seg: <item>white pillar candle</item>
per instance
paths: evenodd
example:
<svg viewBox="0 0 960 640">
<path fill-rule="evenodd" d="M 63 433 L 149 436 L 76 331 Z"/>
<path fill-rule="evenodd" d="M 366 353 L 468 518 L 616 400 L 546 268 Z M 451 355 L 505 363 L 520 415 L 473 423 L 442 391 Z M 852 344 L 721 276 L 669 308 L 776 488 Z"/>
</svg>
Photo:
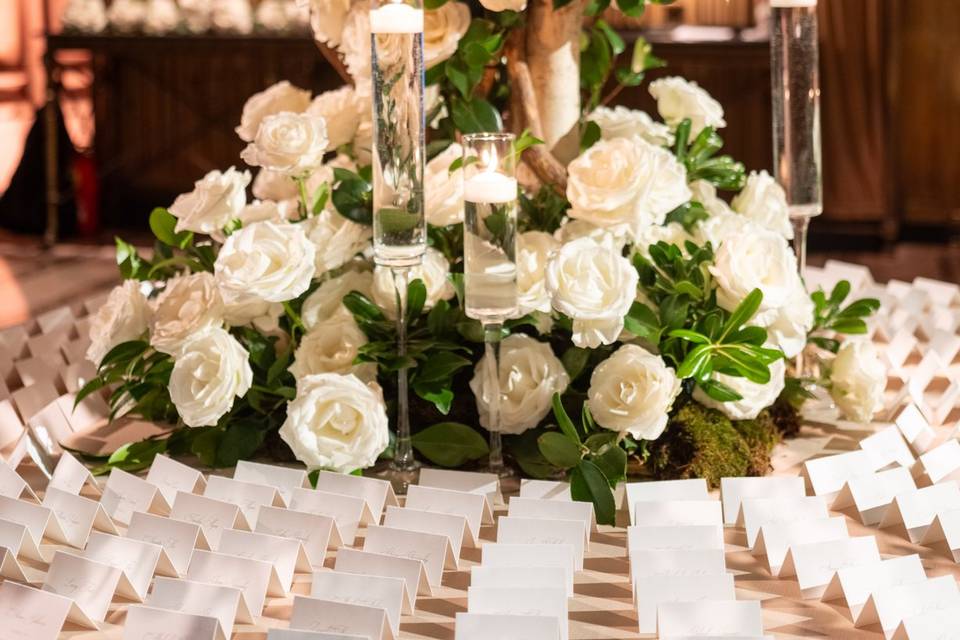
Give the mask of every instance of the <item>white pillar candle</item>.
<svg viewBox="0 0 960 640">
<path fill-rule="evenodd" d="M 370 11 L 369 18 L 372 33 L 381 34 L 397 34 L 422 33 L 424 28 L 424 14 L 422 10 L 400 2 L 383 5 Z"/>
<path fill-rule="evenodd" d="M 517 199 L 517 183 L 515 179 L 498 172 L 487 171 L 477 173 L 465 181 L 464 188 L 464 199 L 471 202 L 492 204 L 510 202 Z"/>
</svg>

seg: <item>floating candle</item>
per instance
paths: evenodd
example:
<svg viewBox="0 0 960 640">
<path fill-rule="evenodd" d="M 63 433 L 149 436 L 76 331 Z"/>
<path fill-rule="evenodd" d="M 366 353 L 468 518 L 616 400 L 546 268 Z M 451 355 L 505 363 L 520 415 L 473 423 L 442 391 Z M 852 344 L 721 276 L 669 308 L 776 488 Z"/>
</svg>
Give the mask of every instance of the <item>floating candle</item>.
<svg viewBox="0 0 960 640">
<path fill-rule="evenodd" d="M 385 4 L 370 11 L 369 17 L 372 34 L 403 34 L 422 33 L 424 28 L 424 14 L 422 9 L 418 9 L 401 2 Z"/>
<path fill-rule="evenodd" d="M 492 204 L 510 202 L 517 199 L 517 180 L 501 173 L 492 171 L 478 172 L 464 182 L 464 199 L 471 202 Z"/>
</svg>

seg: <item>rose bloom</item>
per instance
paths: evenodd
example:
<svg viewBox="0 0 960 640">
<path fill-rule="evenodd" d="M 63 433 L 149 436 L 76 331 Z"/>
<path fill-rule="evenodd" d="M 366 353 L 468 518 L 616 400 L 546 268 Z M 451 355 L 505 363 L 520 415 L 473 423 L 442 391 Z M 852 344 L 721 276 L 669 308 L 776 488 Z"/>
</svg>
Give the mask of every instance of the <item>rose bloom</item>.
<svg viewBox="0 0 960 640">
<path fill-rule="evenodd" d="M 179 7 L 184 20 L 184 25 L 188 32 L 195 34 L 204 33 L 210 29 L 212 17 L 211 14 L 212 8 L 209 0 L 178 0 Z"/>
<path fill-rule="evenodd" d="M 595 108 L 586 119 L 599 125 L 602 139 L 606 140 L 618 138 L 631 138 L 637 136 L 656 146 L 670 146 L 674 144 L 674 136 L 669 127 L 662 123 L 656 122 L 645 111 L 630 109 L 622 105 L 618 105 L 612 108 L 603 106 Z"/>
<path fill-rule="evenodd" d="M 364 0 L 359 2 L 354 2 L 344 17 L 338 49 L 343 57 L 344 63 L 348 71 L 357 84 L 363 79 L 369 79 L 371 75 L 371 31 L 369 19 L 370 6 L 368 1 Z"/>
<path fill-rule="evenodd" d="M 210 327 L 220 327 L 223 322 L 223 302 L 213 274 L 205 271 L 173 278 L 167 281 L 164 289 L 156 299 L 151 330 L 150 343 L 156 350 L 172 355 L 177 353 L 183 343 L 194 334 Z"/>
<path fill-rule="evenodd" d="M 308 331 L 336 315 L 351 315 L 342 302 L 343 298 L 352 291 L 357 291 L 369 298 L 372 297 L 373 277 L 372 271 L 346 271 L 342 274 L 326 280 L 312 293 L 305 300 L 301 310 L 301 320 Z"/>
<path fill-rule="evenodd" d="M 424 309 L 429 309 L 442 299 L 448 300 L 455 295 L 455 291 L 448 278 L 450 272 L 449 263 L 442 253 L 432 248 L 427 248 L 422 264 L 412 268 L 410 274 L 410 280 L 419 279 L 423 281 L 427 294 Z M 374 271 L 372 295 L 373 300 L 384 312 L 389 317 L 393 319 L 396 315 L 396 290 L 391 270 L 385 267 L 377 266 Z M 400 293 L 405 301 L 406 290 Z"/>
<path fill-rule="evenodd" d="M 90 344 L 86 353 L 86 359 L 98 365 L 105 355 L 113 348 L 119 344 L 141 338 L 148 329 L 152 313 L 148 301 L 141 291 L 139 280 L 126 280 L 113 289 L 104 303 L 91 318 L 89 330 Z"/>
<path fill-rule="evenodd" d="M 177 4 L 172 0 L 148 0 L 146 10 L 146 14 L 144 22 L 144 32 L 150 34 L 164 34 L 176 29 L 180 21 L 180 13 Z"/>
<path fill-rule="evenodd" d="M 339 46 L 344 28 L 347 15 L 351 7 L 351 0 L 310 0 L 311 26 L 316 40 L 334 47 Z"/>
<path fill-rule="evenodd" d="M 424 173 L 425 195 L 425 215 L 428 223 L 437 226 L 446 226 L 461 223 L 463 219 L 464 200 L 463 195 L 463 167 L 458 168 L 451 173 L 449 169 L 452 162 L 462 157 L 463 149 L 458 143 L 453 143 L 426 164 Z"/>
<path fill-rule="evenodd" d="M 546 287 L 545 276 L 546 266 L 553 253 L 560 248 L 560 243 L 550 234 L 540 231 L 528 231 L 517 236 L 517 282 L 519 315 L 523 316 L 534 311 L 549 313 L 551 309 L 550 295 Z"/>
<path fill-rule="evenodd" d="M 279 318 L 283 313 L 283 304 L 267 301 L 255 295 L 247 293 L 239 294 L 231 290 L 220 289 L 224 302 L 223 318 L 226 324 L 230 326 L 240 326 L 251 325 L 261 332 L 268 333 L 276 332 L 279 328 Z"/>
<path fill-rule="evenodd" d="M 716 129 L 726 126 L 722 106 L 695 82 L 674 76 L 656 80 L 649 85 L 649 91 L 656 101 L 659 114 L 668 125 L 675 129 L 685 119 L 689 118 L 691 122 L 690 140 L 694 139 L 705 127 L 710 126 Z"/>
<path fill-rule="evenodd" d="M 883 396 L 887 379 L 886 369 L 879 358 L 874 344 L 867 339 L 851 339 L 844 342 L 830 366 L 830 390 L 832 398 L 842 412 L 848 419 L 867 424 L 884 405 Z"/>
<path fill-rule="evenodd" d="M 282 112 L 264 118 L 254 139 L 241 153 L 241 158 L 250 165 L 264 167 L 296 177 L 310 173 L 321 165 L 328 143 L 325 119 L 315 115 Z"/>
<path fill-rule="evenodd" d="M 144 21 L 146 16 L 146 5 L 140 0 L 113 0 L 108 9 L 106 14 L 111 27 L 122 33 L 129 33 L 135 31 L 140 28 Z"/>
<path fill-rule="evenodd" d="M 523 334 L 513 334 L 503 340 L 500 349 L 499 376 L 500 389 L 501 433 L 518 434 L 536 426 L 550 411 L 554 393 L 564 393 L 569 383 L 569 377 L 561 361 L 555 356 L 548 343 L 542 342 Z M 477 364 L 470 385 L 475 397 L 481 426 L 490 430 L 489 402 L 492 396 L 492 362 L 484 355 Z"/>
<path fill-rule="evenodd" d="M 306 111 L 307 114 L 322 117 L 326 124 L 326 131 L 328 139 L 327 150 L 334 150 L 343 145 L 350 143 L 354 138 L 365 108 L 369 108 L 368 104 L 360 100 L 352 86 L 347 85 L 338 89 L 325 92 L 315 97 Z"/>
<path fill-rule="evenodd" d="M 707 407 L 717 409 L 732 420 L 751 420 L 757 417 L 761 411 L 773 404 L 779 396 L 785 385 L 786 364 L 784 360 L 780 359 L 769 365 L 770 379 L 767 383 L 763 384 L 752 382 L 744 377 L 732 376 L 718 373 L 714 373 L 712 378 L 727 385 L 742 396 L 740 400 L 725 402 L 720 402 L 708 396 L 699 386 L 694 389 L 693 398 L 701 404 Z"/>
<path fill-rule="evenodd" d="M 495 12 L 501 12 L 507 10 L 518 12 L 523 11 L 527 5 L 527 0 L 481 0 L 481 5 L 487 10 Z"/>
<path fill-rule="evenodd" d="M 106 8 L 103 0 L 69 0 L 62 14 L 62 23 L 65 30 L 71 29 L 88 33 L 96 33 L 105 29 L 108 22 Z"/>
<path fill-rule="evenodd" d="M 667 213 L 689 200 L 691 193 L 687 186 L 685 169 L 669 151 L 635 137 L 599 141 L 568 166 L 569 177 L 566 194 L 571 204 L 570 217 L 586 221 L 598 226 L 627 225 L 634 233 L 651 224 L 662 224 Z"/>
<path fill-rule="evenodd" d="M 365 384 L 354 375 L 326 373 L 302 377 L 298 380 L 296 398 L 287 404 L 287 417 L 279 432 L 280 437 L 289 445 L 296 457 L 310 469 L 323 469 L 347 472 L 372 466 L 389 443 L 389 432 L 387 414 L 380 387 L 374 383 Z"/>
<path fill-rule="evenodd" d="M 345 314 L 336 316 L 316 325 L 304 335 L 294 354 L 294 361 L 288 370 L 298 379 L 308 375 L 324 373 L 354 374 L 364 382 L 375 381 L 377 368 L 375 363 L 354 364 L 360 348 L 368 342 L 364 333 L 360 330 L 352 316 Z"/>
<path fill-rule="evenodd" d="M 466 3 L 451 0 L 437 9 L 424 11 L 423 55 L 425 68 L 429 68 L 450 58 L 457 49 L 458 43 L 469 27 L 471 19 L 469 7 Z"/>
<path fill-rule="evenodd" d="M 261 168 L 257 173 L 253 181 L 252 190 L 254 198 L 265 201 L 274 201 L 278 202 L 298 198 L 298 188 L 296 182 L 288 175 L 265 168 Z"/>
<path fill-rule="evenodd" d="M 273 31 L 285 31 L 297 24 L 297 18 L 298 10 L 296 4 L 291 0 L 261 0 L 255 11 L 255 20 L 258 24 L 267 29 Z"/>
<path fill-rule="evenodd" d="M 211 23 L 214 31 L 226 33 L 245 34 L 251 33 L 253 29 L 253 12 L 249 0 L 211 0 Z"/>
<path fill-rule="evenodd" d="M 813 326 L 815 309 L 814 304 L 799 278 L 786 302 L 771 318 L 757 318 L 748 323 L 766 327 L 769 341 L 781 350 L 787 358 L 794 358 L 802 351 L 806 344 L 808 335 Z"/>
<path fill-rule="evenodd" d="M 592 416 L 599 426 L 622 434 L 627 433 L 638 439 L 653 440 L 660 436 L 667 424 L 668 413 L 681 387 L 673 369 L 667 366 L 661 358 L 636 345 L 625 344 L 595 368 L 591 377 L 587 403 Z"/>
<path fill-rule="evenodd" d="M 702 179 L 689 182 L 689 187 L 692 193 L 691 200 L 698 202 L 703 206 L 711 217 L 716 216 L 735 214 L 730 207 L 724 200 L 717 195 L 716 187 L 711 183 Z M 701 225 L 707 221 L 701 221 Z"/>
<path fill-rule="evenodd" d="M 371 244 L 372 230 L 370 226 L 354 223 L 335 211 L 326 209 L 301 224 L 308 238 L 315 246 L 315 268 L 318 275 L 329 270 L 339 268 L 359 253 L 363 252 Z"/>
<path fill-rule="evenodd" d="M 186 230 L 210 235 L 219 232 L 237 217 L 246 204 L 246 188 L 251 179 L 249 171 L 239 172 L 231 166 L 226 172 L 212 171 L 194 184 L 194 189 L 190 192 L 179 196 L 169 208 L 169 212 L 177 218 L 175 231 L 179 233 Z"/>
<path fill-rule="evenodd" d="M 246 142 L 251 142 L 255 139 L 261 123 L 268 116 L 283 112 L 300 113 L 306 110 L 310 103 L 310 92 L 299 88 L 284 80 L 273 85 L 267 89 L 252 96 L 246 101 L 241 118 L 241 122 L 236 131 L 240 138 Z"/>
<path fill-rule="evenodd" d="M 553 308 L 573 319 L 573 341 L 576 346 L 594 348 L 602 344 L 613 344 L 623 328 L 623 318 L 634 301 L 638 283 L 638 275 L 632 264 L 617 251 L 590 238 L 581 238 L 563 246 L 548 263 L 546 270 L 546 285 L 551 297 Z"/>
<path fill-rule="evenodd" d="M 215 262 L 214 271 L 221 288 L 235 295 L 254 295 L 268 302 L 284 302 L 295 298 L 308 289 L 315 270 L 315 248 L 306 235 L 302 224 L 267 222 L 255 223 L 239 230 L 227 238 Z"/>
<path fill-rule="evenodd" d="M 210 327 L 194 334 L 184 342 L 182 352 L 176 356 L 169 384 L 170 397 L 184 423 L 189 427 L 213 426 L 231 409 L 235 398 L 244 396 L 252 384 L 252 371 L 248 360 L 249 354 L 238 341 L 225 330 L 218 327 Z"/>
<path fill-rule="evenodd" d="M 633 241 L 633 232 L 629 225 L 623 224 L 608 226 L 598 226 L 584 220 L 580 220 L 567 217 L 562 222 L 560 227 L 554 232 L 554 236 L 562 245 L 574 240 L 585 237 L 589 237 L 602 244 L 613 247 L 618 251 L 622 251 L 625 247 Z"/>
<path fill-rule="evenodd" d="M 731 202 L 731 208 L 759 225 L 765 228 L 778 233 L 788 240 L 793 238 L 793 229 L 791 224 L 784 189 L 765 171 L 758 172 L 751 172 L 743 189 Z"/>
</svg>

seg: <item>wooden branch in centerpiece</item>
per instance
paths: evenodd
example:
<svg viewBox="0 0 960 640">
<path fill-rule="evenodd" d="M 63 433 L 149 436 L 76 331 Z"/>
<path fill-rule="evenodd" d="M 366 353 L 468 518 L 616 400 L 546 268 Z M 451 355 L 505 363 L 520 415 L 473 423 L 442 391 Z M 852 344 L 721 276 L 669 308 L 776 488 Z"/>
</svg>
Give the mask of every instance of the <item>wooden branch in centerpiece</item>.
<svg viewBox="0 0 960 640">
<path fill-rule="evenodd" d="M 350 75 L 338 53 L 325 44 L 314 38 L 314 43 L 324 58 L 337 73 L 345 84 L 351 85 L 355 84 L 351 75 Z"/>
</svg>

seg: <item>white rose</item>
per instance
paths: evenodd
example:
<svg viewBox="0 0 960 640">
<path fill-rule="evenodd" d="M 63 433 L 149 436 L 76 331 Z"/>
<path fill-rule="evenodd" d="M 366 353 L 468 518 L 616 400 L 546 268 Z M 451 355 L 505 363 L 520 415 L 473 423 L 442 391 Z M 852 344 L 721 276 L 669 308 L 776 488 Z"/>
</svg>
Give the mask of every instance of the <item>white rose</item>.
<svg viewBox="0 0 960 640">
<path fill-rule="evenodd" d="M 481 5 L 489 11 L 500 12 L 508 10 L 518 12 L 524 11 L 527 5 L 527 0 L 481 0 Z"/>
<path fill-rule="evenodd" d="M 830 389 L 832 398 L 845 416 L 851 420 L 866 423 L 884 406 L 883 398 L 887 380 L 887 372 L 877 353 L 876 347 L 868 339 L 851 339 L 844 342 L 830 366 Z"/>
<path fill-rule="evenodd" d="M 716 129 L 726 126 L 722 106 L 695 82 L 674 76 L 656 80 L 649 85 L 649 92 L 657 102 L 658 112 L 666 123 L 674 129 L 685 119 L 689 118 L 691 122 L 690 140 L 694 139 L 705 127 L 710 126 Z"/>
<path fill-rule="evenodd" d="M 180 13 L 177 4 L 172 0 L 148 0 L 144 26 L 144 32 L 151 34 L 164 34 L 174 30 L 178 25 L 180 21 Z"/>
<path fill-rule="evenodd" d="M 211 0 L 211 27 L 218 32 L 241 34 L 250 34 L 253 30 L 253 13 L 249 0 Z"/>
<path fill-rule="evenodd" d="M 430 309 L 441 299 L 447 300 L 455 296 L 455 291 L 448 278 L 450 272 L 449 263 L 440 251 L 429 247 L 424 256 L 422 264 L 411 269 L 410 280 L 419 279 L 423 281 L 427 294 L 424 309 Z M 377 266 L 374 271 L 372 294 L 374 302 L 391 318 L 396 317 L 396 290 L 391 270 L 386 267 Z M 401 291 L 401 297 L 405 301 L 406 291 Z"/>
<path fill-rule="evenodd" d="M 329 270 L 338 268 L 363 251 L 369 246 L 372 238 L 372 230 L 370 226 L 354 223 L 335 211 L 325 209 L 302 224 L 309 240 L 316 246 L 315 259 L 316 273 L 321 274 Z"/>
<path fill-rule="evenodd" d="M 289 10 L 293 3 L 288 0 L 261 0 L 255 11 L 255 19 L 256 23 L 271 31 L 286 31 L 291 25 L 291 21 L 294 17 L 294 13 Z"/>
<path fill-rule="evenodd" d="M 751 172 L 743 189 L 731 202 L 731 208 L 764 228 L 777 232 L 787 239 L 793 239 L 793 229 L 791 224 L 784 189 L 765 171 L 758 172 Z"/>
<path fill-rule="evenodd" d="M 371 31 L 369 19 L 370 4 L 366 1 L 354 2 L 343 18 L 340 40 L 338 47 L 348 71 L 355 81 L 371 78 Z M 313 20 L 315 35 L 317 32 L 316 25 L 317 21 L 315 16 Z M 332 28 L 326 32 L 333 32 Z"/>
<path fill-rule="evenodd" d="M 284 302 L 295 298 L 308 289 L 314 273 L 315 249 L 307 237 L 301 224 L 264 222 L 258 222 L 239 230 L 227 238 L 217 257 L 214 267 L 217 281 L 228 296 L 253 295 L 270 302 Z"/>
<path fill-rule="evenodd" d="M 634 301 L 638 283 L 638 274 L 630 262 L 617 251 L 590 238 L 582 238 L 564 245 L 553 257 L 546 267 L 546 287 L 550 294 L 553 308 L 573 318 L 573 343 L 580 347 L 594 348 L 602 344 L 613 344 L 623 328 L 623 318 Z"/>
<path fill-rule="evenodd" d="M 253 374 L 248 360 L 249 354 L 238 341 L 225 330 L 218 327 L 211 327 L 194 334 L 185 341 L 181 353 L 177 355 L 170 375 L 169 390 L 171 399 L 185 424 L 190 427 L 211 426 L 216 425 L 220 418 L 229 412 L 236 397 L 243 397 L 251 386 Z"/>
<path fill-rule="evenodd" d="M 119 344 L 140 338 L 148 329 L 151 317 L 151 311 L 148 301 L 141 291 L 139 282 L 135 280 L 127 280 L 113 289 L 104 303 L 91 318 L 89 330 L 90 344 L 86 353 L 86 359 L 97 365 L 111 349 Z"/>
<path fill-rule="evenodd" d="M 499 368 L 501 433 L 518 434 L 536 426 L 550 411 L 553 393 L 564 393 L 569 383 L 569 377 L 560 360 L 555 356 L 548 343 L 542 342 L 523 334 L 512 334 L 501 342 Z M 481 426 L 490 429 L 489 403 L 492 397 L 492 364 L 485 355 L 477 364 L 470 385 L 475 397 Z"/>
<path fill-rule="evenodd" d="M 453 161 L 462 157 L 463 149 L 458 143 L 453 143 L 426 164 L 424 178 L 425 190 L 425 215 L 428 223 L 437 226 L 446 226 L 461 223 L 463 219 L 463 171 L 462 167 L 450 173 L 449 168 Z"/>
<path fill-rule="evenodd" d="M 628 225 L 634 233 L 649 225 L 662 224 L 667 213 L 689 200 L 691 193 L 687 186 L 685 169 L 669 151 L 635 137 L 599 141 L 569 165 L 567 196 L 571 204 L 570 217 L 587 221 L 598 226 Z"/>
<path fill-rule="evenodd" d="M 360 347 L 367 344 L 367 338 L 357 325 L 352 316 L 346 314 L 337 316 L 316 325 L 304 335 L 294 354 L 294 361 L 288 370 L 298 379 L 310 375 L 325 373 L 353 374 L 365 381 L 375 381 L 377 366 L 372 363 L 354 364 Z"/>
<path fill-rule="evenodd" d="M 110 24 L 113 28 L 120 32 L 127 33 L 135 31 L 141 27 L 146 17 L 146 4 L 141 0 L 113 0 L 108 9 L 106 14 Z"/>
<path fill-rule="evenodd" d="M 667 366 L 661 358 L 636 345 L 625 344 L 596 367 L 592 375 L 588 392 L 588 407 L 596 423 L 606 429 L 628 434 L 638 439 L 653 440 L 660 436 L 667 424 L 669 410 L 681 387 L 673 369 Z"/>
<path fill-rule="evenodd" d="M 308 331 L 336 315 L 351 315 L 342 303 L 343 298 L 352 291 L 357 291 L 369 298 L 372 297 L 373 275 L 370 271 L 346 271 L 342 275 L 326 280 L 312 293 L 305 300 L 301 310 L 301 320 Z"/>
<path fill-rule="evenodd" d="M 622 251 L 626 245 L 633 241 L 633 232 L 629 225 L 624 224 L 602 227 L 583 220 L 574 219 L 569 217 L 564 219 L 560 227 L 555 231 L 554 236 L 562 245 L 574 240 L 585 237 L 590 237 L 602 244 L 613 247 L 618 251 Z"/>
<path fill-rule="evenodd" d="M 62 17 L 62 23 L 65 30 L 71 29 L 89 33 L 95 33 L 104 30 L 108 23 L 106 7 L 103 0 L 70 0 L 64 10 Z"/>
<path fill-rule="evenodd" d="M 471 20 L 469 6 L 465 3 L 451 0 L 436 10 L 424 10 L 423 56 L 425 68 L 429 68 L 448 59 L 457 49 L 458 43 L 469 27 Z"/>
<path fill-rule="evenodd" d="M 327 150 L 332 150 L 349 143 L 353 140 L 365 109 L 369 108 L 368 104 L 360 100 L 352 86 L 347 85 L 338 89 L 325 92 L 315 97 L 305 112 L 311 115 L 322 117 L 325 121 L 328 140 Z"/>
<path fill-rule="evenodd" d="M 282 112 L 266 117 L 261 123 L 255 139 L 241 153 L 241 158 L 250 165 L 264 167 L 296 177 L 312 172 L 321 165 L 328 143 L 325 120 L 316 115 Z"/>
<path fill-rule="evenodd" d="M 176 277 L 167 281 L 165 288 L 156 299 L 152 324 L 150 342 L 153 347 L 159 351 L 170 354 L 175 354 L 190 336 L 207 328 L 221 326 L 223 321 L 223 302 L 213 274 L 205 271 Z"/>
<path fill-rule="evenodd" d="M 546 288 L 545 277 L 546 266 L 553 253 L 560 248 L 560 243 L 550 234 L 540 231 L 528 231 L 517 236 L 517 284 L 519 315 L 525 315 L 535 311 L 549 313 L 551 309 L 550 295 Z"/>
<path fill-rule="evenodd" d="M 211 13 L 212 9 L 209 0 L 178 0 L 180 10 L 184 20 L 184 24 L 190 33 L 198 34 L 208 31 L 211 25 L 212 16 Z"/>
<path fill-rule="evenodd" d="M 693 240 L 693 236 L 688 233 L 681 224 L 674 222 L 664 225 L 653 225 L 641 230 L 635 241 L 634 249 L 646 258 L 650 260 L 649 247 L 659 242 L 664 242 L 678 247 L 685 256 L 687 254 L 685 243 Z"/>
<path fill-rule="evenodd" d="M 385 404 L 380 387 L 374 383 L 367 385 L 355 376 L 327 373 L 303 377 L 298 380 L 296 398 L 287 404 L 287 417 L 278 434 L 290 447 L 296 457 L 310 469 L 323 469 L 347 472 L 373 465 L 379 455 L 389 445 L 389 430 Z"/>
<path fill-rule="evenodd" d="M 253 180 L 252 191 L 254 197 L 261 200 L 283 201 L 298 198 L 298 188 L 296 183 L 289 175 L 261 167 Z"/>
<path fill-rule="evenodd" d="M 758 312 L 776 311 L 788 302 L 800 284 L 796 258 L 784 238 L 778 234 L 764 229 L 756 228 L 750 233 L 731 235 L 724 240 L 716 254 L 715 263 L 708 268 L 718 284 L 717 301 L 722 308 L 732 312 L 753 289 L 759 289 L 763 295 Z"/>
<path fill-rule="evenodd" d="M 341 35 L 344 31 L 346 18 L 351 6 L 351 0 L 310 0 L 310 8 L 311 24 L 315 39 L 331 46 L 338 46 L 341 41 Z"/>
<path fill-rule="evenodd" d="M 769 366 L 770 380 L 765 384 L 752 382 L 746 378 L 716 373 L 712 375 L 713 379 L 727 385 L 742 396 L 740 400 L 725 402 L 720 402 L 708 396 L 699 386 L 694 389 L 693 398 L 702 405 L 718 410 L 732 420 L 752 420 L 764 409 L 772 405 L 779 396 L 785 385 L 786 364 L 781 358 Z"/>
<path fill-rule="evenodd" d="M 239 172 L 232 166 L 225 172 L 211 171 L 202 179 L 195 182 L 193 191 L 179 196 L 169 208 L 170 213 L 177 218 L 176 233 L 186 230 L 210 235 L 219 232 L 237 216 L 246 204 L 246 188 L 252 178 L 248 171 Z"/>
<path fill-rule="evenodd" d="M 619 105 L 612 108 L 601 106 L 592 111 L 587 119 L 596 123 L 600 129 L 602 139 L 607 140 L 617 138 L 631 138 L 637 136 L 652 144 L 659 146 L 669 146 L 674 144 L 674 136 L 669 127 L 662 123 L 656 122 L 645 111 L 630 109 L 624 106 Z"/>
<path fill-rule="evenodd" d="M 692 194 L 691 200 L 698 202 L 702 205 L 710 216 L 734 215 L 734 213 L 728 204 L 721 198 L 717 194 L 716 187 L 711 183 L 705 180 L 701 179 L 693 181 L 689 184 Z"/>
<path fill-rule="evenodd" d="M 357 162 L 364 165 L 372 163 L 372 150 L 373 144 L 372 137 L 373 133 L 372 128 L 372 118 L 364 116 L 358 127 L 357 132 L 352 144 L 352 150 Z"/>
<path fill-rule="evenodd" d="M 241 222 L 242 226 L 248 226 L 257 222 L 267 221 L 276 222 L 285 222 L 296 216 L 296 207 L 287 202 L 280 202 L 255 200 L 244 207 L 239 213 L 237 219 Z"/>
<path fill-rule="evenodd" d="M 224 301 L 224 321 L 230 326 L 239 326 L 252 325 L 261 332 L 268 333 L 277 331 L 279 327 L 279 318 L 283 313 L 283 307 L 281 303 L 276 303 L 265 300 L 255 295 L 247 294 L 237 294 L 233 291 L 221 290 L 221 295 Z"/>
<path fill-rule="evenodd" d="M 798 281 L 797 285 L 785 304 L 779 308 L 774 316 L 766 326 L 769 341 L 775 345 L 784 353 L 787 358 L 794 358 L 802 351 L 806 344 L 808 335 L 813 325 L 815 308 L 811 299 L 802 284 Z M 762 327 L 764 318 L 750 322 Z"/>
<path fill-rule="evenodd" d="M 240 138 L 246 142 L 250 142 L 255 139 L 261 123 L 268 116 L 283 112 L 300 113 L 306 110 L 310 104 L 310 91 L 298 88 L 285 80 L 279 82 L 247 99 L 243 109 L 240 126 L 235 129 Z"/>
</svg>

